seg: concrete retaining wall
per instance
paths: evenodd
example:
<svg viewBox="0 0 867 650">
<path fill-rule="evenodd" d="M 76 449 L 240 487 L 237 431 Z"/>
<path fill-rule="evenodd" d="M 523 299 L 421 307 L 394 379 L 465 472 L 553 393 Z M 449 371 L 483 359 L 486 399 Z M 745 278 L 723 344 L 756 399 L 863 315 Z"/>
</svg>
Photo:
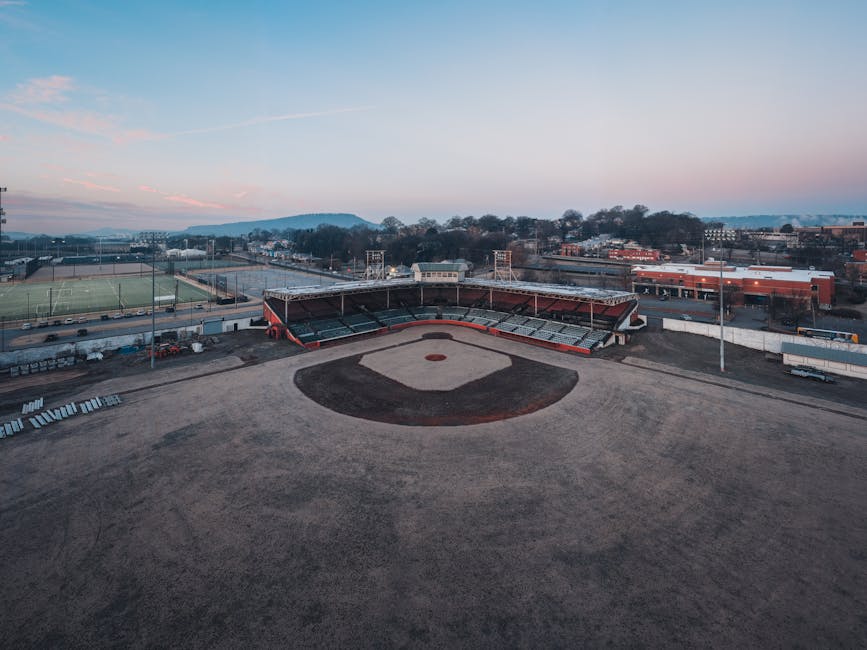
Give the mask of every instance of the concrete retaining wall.
<svg viewBox="0 0 867 650">
<path fill-rule="evenodd" d="M 863 345 L 812 338 L 793 335 L 731 327 L 724 327 L 725 342 L 753 349 L 778 354 L 782 354 L 782 343 L 786 342 L 815 347 L 867 354 L 867 345 Z M 795 355 L 786 353 L 783 359 L 784 365 L 807 365 L 822 369 L 834 374 L 867 379 L 867 368 L 851 364 Z M 719 340 L 720 325 L 663 318 L 663 329 L 701 335 Z"/>
<path fill-rule="evenodd" d="M 783 365 L 805 365 L 814 367 L 832 374 L 853 377 L 867 380 L 867 367 L 804 356 L 788 353 L 783 353 Z"/>
<path fill-rule="evenodd" d="M 817 347 L 862 353 L 867 353 L 867 346 L 863 345 L 819 339 L 759 330 L 755 330 L 726 326 L 724 330 L 726 342 L 758 350 L 781 354 L 781 346 L 783 342 L 788 342 Z M 663 318 L 663 329 L 696 334 L 712 338 L 719 339 L 720 328 L 718 324 L 703 323 Z"/>
</svg>

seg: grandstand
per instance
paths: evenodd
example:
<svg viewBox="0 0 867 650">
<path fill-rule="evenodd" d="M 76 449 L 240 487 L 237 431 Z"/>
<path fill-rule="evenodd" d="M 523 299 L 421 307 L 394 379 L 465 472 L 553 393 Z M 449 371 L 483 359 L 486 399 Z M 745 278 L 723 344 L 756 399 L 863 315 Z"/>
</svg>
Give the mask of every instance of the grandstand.
<svg viewBox="0 0 867 650">
<path fill-rule="evenodd" d="M 269 322 L 268 335 L 277 338 L 286 338 L 306 348 L 313 349 L 332 342 L 424 324 L 439 323 L 468 327 L 546 347 L 589 354 L 591 350 L 627 340 L 626 331 L 642 328 L 646 321 L 636 313 L 638 302 L 635 293 L 591 288 L 473 278 L 445 281 L 419 279 L 415 278 L 353 281 L 327 286 L 272 289 L 264 292 L 264 318 Z"/>
</svg>

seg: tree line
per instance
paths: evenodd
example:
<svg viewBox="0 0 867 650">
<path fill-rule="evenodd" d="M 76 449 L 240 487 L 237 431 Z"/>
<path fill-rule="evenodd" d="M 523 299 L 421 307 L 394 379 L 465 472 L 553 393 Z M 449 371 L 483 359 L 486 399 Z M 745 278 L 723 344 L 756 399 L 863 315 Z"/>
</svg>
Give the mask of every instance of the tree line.
<svg viewBox="0 0 867 650">
<path fill-rule="evenodd" d="M 431 218 L 423 218 L 413 224 L 406 224 L 393 216 L 386 217 L 378 230 L 361 227 L 347 229 L 324 224 L 313 230 L 264 231 L 257 229 L 249 234 L 249 241 L 286 240 L 294 251 L 343 262 L 364 257 L 364 250 L 381 249 L 386 251 L 386 258 L 391 265 L 461 258 L 480 265 L 489 262 L 492 250 L 508 248 L 515 239 L 536 239 L 540 250 L 556 250 L 560 241 L 584 239 L 603 234 L 637 241 L 644 245 L 655 247 L 673 244 L 699 245 L 705 229 L 700 219 L 689 213 L 656 212 L 651 214 L 645 206 L 637 205 L 629 209 L 618 206 L 598 211 L 586 217 L 576 210 L 566 210 L 560 218 L 545 219 L 487 214 L 480 216 L 454 216 L 441 223 Z"/>
<path fill-rule="evenodd" d="M 524 216 L 454 216 L 441 223 L 425 217 L 413 224 L 406 224 L 393 215 L 384 219 L 379 229 L 356 227 L 349 229 L 324 224 L 313 230 L 274 230 L 254 229 L 245 237 L 176 235 L 169 237 L 168 246 L 206 248 L 209 240 L 214 240 L 217 251 L 230 250 L 240 238 L 244 243 L 285 240 L 290 250 L 340 262 L 363 258 L 367 249 L 384 249 L 390 264 L 462 258 L 479 265 L 488 261 L 492 250 L 506 248 L 517 239 L 533 239 L 538 241 L 540 250 L 556 250 L 559 242 L 580 240 L 603 234 L 634 240 L 646 246 L 661 247 L 670 244 L 700 244 L 704 226 L 693 214 L 664 211 L 652 213 L 642 204 L 632 208 L 614 207 L 600 210 L 586 217 L 577 210 L 567 210 L 558 218 L 547 219 Z M 96 238 L 68 236 L 62 238 L 39 236 L 23 245 L 24 250 L 51 250 L 63 252 L 94 250 Z M 8 241 L 4 248 L 22 247 Z"/>
</svg>

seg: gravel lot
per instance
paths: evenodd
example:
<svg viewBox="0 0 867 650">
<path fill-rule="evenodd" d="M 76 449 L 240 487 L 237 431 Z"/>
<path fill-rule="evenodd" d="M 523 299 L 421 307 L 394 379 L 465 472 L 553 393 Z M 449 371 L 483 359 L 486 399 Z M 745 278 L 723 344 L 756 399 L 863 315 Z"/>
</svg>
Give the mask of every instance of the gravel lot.
<svg viewBox="0 0 867 650">
<path fill-rule="evenodd" d="M 167 361 L 151 374 L 144 363 L 118 358 L 68 382 L 56 382 L 36 394 L 32 385 L 0 391 L 0 414 L 7 415 L 25 399 L 45 394 L 47 403 L 120 392 L 124 404 L 0 442 L 0 580 L 3 596 L 0 636 L 7 647 L 171 646 L 176 647 L 372 646 L 553 647 L 599 646 L 858 647 L 866 636 L 867 463 L 863 382 L 824 387 L 784 376 L 780 365 L 752 352 L 731 348 L 731 373 L 721 379 L 714 371 L 715 340 L 652 331 L 638 336 L 633 345 L 589 358 L 558 353 L 456 328 L 421 327 L 307 353 L 247 333 L 226 338 L 203 355 Z M 296 373 L 444 331 L 460 342 L 578 374 L 576 385 L 547 407 L 509 419 L 463 426 L 408 426 L 340 414 L 308 398 L 293 381 Z"/>
</svg>

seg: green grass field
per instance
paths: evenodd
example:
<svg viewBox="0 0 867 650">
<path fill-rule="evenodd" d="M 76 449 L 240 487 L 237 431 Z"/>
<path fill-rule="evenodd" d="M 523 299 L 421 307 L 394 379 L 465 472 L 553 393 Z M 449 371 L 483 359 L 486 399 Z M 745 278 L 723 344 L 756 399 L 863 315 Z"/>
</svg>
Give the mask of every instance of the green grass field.
<svg viewBox="0 0 867 650">
<path fill-rule="evenodd" d="M 114 277 L 104 279 L 70 280 L 47 282 L 0 284 L 0 316 L 8 320 L 35 320 L 72 314 L 95 312 L 112 312 L 124 309 L 150 307 L 152 296 L 152 282 L 150 277 Z M 206 301 L 209 294 L 204 290 L 181 282 L 177 282 L 178 302 Z M 156 279 L 156 297 L 163 297 L 175 294 L 176 282 L 173 278 L 164 276 Z M 172 299 L 165 299 L 157 304 L 170 304 Z"/>
</svg>

